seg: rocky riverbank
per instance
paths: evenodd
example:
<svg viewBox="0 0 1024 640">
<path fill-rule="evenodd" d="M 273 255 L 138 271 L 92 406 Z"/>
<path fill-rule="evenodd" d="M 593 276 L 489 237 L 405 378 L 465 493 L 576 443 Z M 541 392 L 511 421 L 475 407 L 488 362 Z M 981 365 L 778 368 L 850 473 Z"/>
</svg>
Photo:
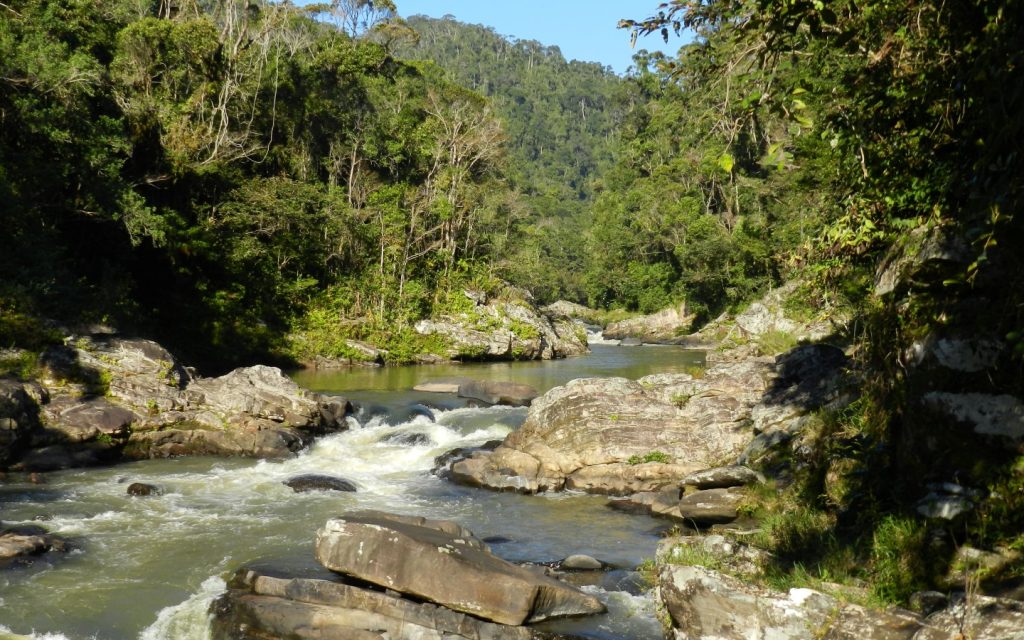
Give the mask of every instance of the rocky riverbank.
<svg viewBox="0 0 1024 640">
<path fill-rule="evenodd" d="M 196 454 L 265 457 L 287 457 L 310 443 L 315 436 L 348 428 L 346 417 L 353 409 L 346 399 L 324 396 L 301 389 L 277 368 L 262 366 L 241 368 L 216 378 L 197 377 L 163 347 L 152 341 L 99 334 L 69 338 L 64 345 L 48 348 L 40 358 L 43 374 L 37 381 L 0 380 L 0 412 L 4 427 L 0 435 L 0 465 L 18 471 L 43 471 L 105 463 L 119 460 Z"/>
</svg>

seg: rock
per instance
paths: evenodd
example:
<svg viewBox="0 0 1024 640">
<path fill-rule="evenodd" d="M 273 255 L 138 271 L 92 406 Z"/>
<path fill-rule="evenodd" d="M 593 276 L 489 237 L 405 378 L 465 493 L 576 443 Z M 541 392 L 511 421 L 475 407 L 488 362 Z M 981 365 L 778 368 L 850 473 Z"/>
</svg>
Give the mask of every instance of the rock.
<svg viewBox="0 0 1024 640">
<path fill-rule="evenodd" d="M 639 338 L 630 337 L 626 337 L 619 340 L 619 346 L 628 347 L 637 347 L 643 345 L 643 341 Z M 607 339 L 608 337 L 606 334 L 605 336 Z"/>
<path fill-rule="evenodd" d="M 718 640 L 745 640 L 749 638 L 776 638 L 788 640 L 810 640 L 823 637 L 871 640 L 910 640 L 922 628 L 920 618 L 911 612 L 894 609 L 882 612 L 840 602 L 834 598 L 810 589 L 795 588 L 786 593 L 755 586 L 706 568 L 697 566 L 665 565 L 660 568 L 658 575 L 658 592 L 661 605 L 667 613 L 676 638 L 714 638 Z"/>
<path fill-rule="evenodd" d="M 492 555 L 480 541 L 454 523 L 443 521 L 418 521 L 372 512 L 350 514 L 329 521 L 317 532 L 316 557 L 328 569 L 465 613 L 504 624 L 516 625 L 558 617 L 604 612 L 604 607 L 598 600 L 558 581 L 516 566 Z"/>
<path fill-rule="evenodd" d="M 43 427 L 40 421 L 40 404 L 48 400 L 48 396 L 43 388 L 34 383 L 27 383 L 7 378 L 0 378 L 0 469 L 5 468 L 20 456 L 23 451 Z"/>
<path fill-rule="evenodd" d="M 569 481 L 577 489 L 609 493 L 626 493 L 652 489 L 678 480 L 687 473 L 711 466 L 716 461 L 737 456 L 751 437 L 744 425 L 751 408 L 763 395 L 771 370 L 764 363 L 739 363 L 715 366 L 697 381 L 687 374 L 651 376 L 635 382 L 620 378 L 576 379 L 535 399 L 521 428 L 511 433 L 493 453 L 479 453 L 451 465 L 451 479 L 474 486 L 528 493 L 563 489 Z M 631 459 L 641 459 L 654 452 L 662 453 L 672 464 L 628 464 Z M 679 398 L 687 399 L 680 407 Z"/>
<path fill-rule="evenodd" d="M 1024 405 L 1019 398 L 1008 394 L 996 395 L 981 393 L 957 393 L 935 391 L 924 394 L 921 402 L 928 408 L 939 413 L 969 428 L 975 433 L 981 435 L 995 436 L 1012 445 L 1024 441 Z"/>
<path fill-rule="evenodd" d="M 695 317 L 687 308 L 686 304 L 682 303 L 655 313 L 608 324 L 605 328 L 603 333 L 605 338 L 622 340 L 621 344 L 628 346 L 626 339 L 636 339 L 650 343 L 670 343 L 688 331 Z"/>
<path fill-rule="evenodd" d="M 470 458 L 473 454 L 484 451 L 492 451 L 501 445 L 502 441 L 498 440 L 489 441 L 478 447 L 459 447 L 448 451 L 438 456 L 434 460 L 431 473 L 436 476 L 450 480 L 451 466 L 456 462 Z"/>
<path fill-rule="evenodd" d="M 600 317 L 600 312 L 580 304 L 564 300 L 560 300 L 546 306 L 541 309 L 542 313 L 554 319 L 582 320 L 588 322 L 594 322 Z"/>
<path fill-rule="evenodd" d="M 687 535 L 666 537 L 659 542 L 655 557 L 658 565 L 688 564 L 687 560 L 695 558 L 712 558 L 715 564 L 726 568 L 731 575 L 762 576 L 764 567 L 773 557 L 768 552 L 719 534 L 706 535 Z"/>
<path fill-rule="evenodd" d="M 936 591 L 919 591 L 911 594 L 908 602 L 910 610 L 923 615 L 928 615 L 947 607 L 949 603 L 949 595 Z"/>
<path fill-rule="evenodd" d="M 127 488 L 126 495 L 135 496 L 142 496 L 159 495 L 161 492 L 157 486 L 146 483 L 136 482 L 130 484 Z"/>
<path fill-rule="evenodd" d="M 434 444 L 432 439 L 428 434 L 417 432 L 399 432 L 386 435 L 379 440 L 383 443 L 405 446 L 428 446 Z"/>
<path fill-rule="evenodd" d="M 693 466 L 652 462 L 635 464 L 621 463 L 601 464 L 586 466 L 569 474 L 565 480 L 564 489 L 574 490 L 603 495 L 626 495 L 639 492 L 654 491 L 671 484 L 676 484 L 679 478 L 685 475 L 691 470 Z"/>
<path fill-rule="evenodd" d="M 330 491 L 353 492 L 357 491 L 356 486 L 350 481 L 340 478 L 326 475 L 316 474 L 304 474 L 288 479 L 283 483 L 298 493 L 302 492 L 317 491 Z"/>
<path fill-rule="evenodd" d="M 537 390 L 528 385 L 504 381 L 468 381 L 459 386 L 458 393 L 460 397 L 476 399 L 492 405 L 496 404 L 512 406 L 529 406 L 538 395 Z"/>
<path fill-rule="evenodd" d="M 875 296 L 884 296 L 894 293 L 900 295 L 910 289 L 928 281 L 941 282 L 941 278 L 936 279 L 936 275 L 950 269 L 959 270 L 973 259 L 970 248 L 966 242 L 951 231 L 938 227 L 925 227 L 921 226 L 900 237 L 902 241 L 894 244 L 879 266 L 875 278 Z"/>
<path fill-rule="evenodd" d="M 551 359 L 587 353 L 586 334 L 582 327 L 574 322 L 562 321 L 552 323 L 550 319 L 542 315 L 522 293 L 511 291 L 506 296 L 509 300 L 494 299 L 483 305 L 477 305 L 470 311 L 443 318 L 423 320 L 415 324 L 415 330 L 422 335 L 440 335 L 451 345 L 443 355 L 449 359 L 466 360 L 509 359 L 516 360 Z"/>
<path fill-rule="evenodd" d="M 49 533 L 42 527 L 31 525 L 0 530 L 0 568 L 20 562 L 28 562 L 31 557 L 52 551 L 59 552 L 66 552 L 70 548 L 68 544 L 63 538 Z"/>
<path fill-rule="evenodd" d="M 467 378 L 446 378 L 442 379 L 429 380 L 418 384 L 413 387 L 414 391 L 437 393 L 458 393 L 460 385 L 471 381 Z"/>
<path fill-rule="evenodd" d="M 49 445 L 33 449 L 24 454 L 18 462 L 11 466 L 12 469 L 22 471 L 50 471 L 82 467 L 101 465 L 112 461 L 110 448 L 104 445 L 93 442 L 70 445 L 61 444 Z"/>
<path fill-rule="evenodd" d="M 906 350 L 905 359 L 909 366 L 920 367 L 932 364 L 956 373 L 978 373 L 996 367 L 1006 348 L 1005 343 L 996 339 L 958 336 L 940 337 L 929 335 L 924 339 L 914 343 Z"/>
<path fill-rule="evenodd" d="M 763 476 L 749 468 L 741 465 L 730 465 L 728 466 L 711 468 L 689 474 L 682 479 L 680 484 L 684 486 L 693 486 L 700 490 L 743 486 L 765 481 Z"/>
<path fill-rule="evenodd" d="M 948 573 L 939 580 L 938 586 L 951 590 L 962 589 L 971 579 L 981 575 L 989 577 L 998 577 L 1019 564 L 1022 558 L 1021 552 L 1013 549 L 1001 548 L 991 551 L 964 545 L 958 547 L 950 565 Z"/>
<path fill-rule="evenodd" d="M 122 441 L 127 439 L 132 426 L 138 418 L 130 409 L 115 405 L 103 398 L 80 401 L 64 396 L 43 407 L 48 430 L 59 432 L 61 442 L 86 442 L 101 439 Z"/>
<path fill-rule="evenodd" d="M 426 602 L 410 600 L 392 591 L 384 592 L 322 579 L 274 577 L 243 569 L 231 584 L 231 589 L 215 601 L 211 607 L 214 640 L 266 640 L 272 638 L 332 638 L 348 640 L 380 639 L 397 640 L 540 640 L 550 636 L 526 627 L 496 624 Z"/>
<path fill-rule="evenodd" d="M 961 592 L 952 597 L 952 606 L 927 616 L 923 629 L 914 636 L 914 640 L 947 640 L 961 638 L 969 638 L 973 640 L 1024 640 L 1024 605 L 1021 601 L 996 598 L 977 595 L 966 596 Z"/>
<path fill-rule="evenodd" d="M 684 496 L 679 500 L 679 511 L 682 518 L 701 526 L 731 522 L 739 516 L 737 509 L 743 501 L 745 494 L 735 489 L 726 489 L 719 488 L 698 491 Z"/>
<path fill-rule="evenodd" d="M 590 556 L 582 554 L 573 554 L 562 560 L 558 565 L 559 569 L 566 570 L 599 570 L 604 568 L 604 563 Z"/>
</svg>

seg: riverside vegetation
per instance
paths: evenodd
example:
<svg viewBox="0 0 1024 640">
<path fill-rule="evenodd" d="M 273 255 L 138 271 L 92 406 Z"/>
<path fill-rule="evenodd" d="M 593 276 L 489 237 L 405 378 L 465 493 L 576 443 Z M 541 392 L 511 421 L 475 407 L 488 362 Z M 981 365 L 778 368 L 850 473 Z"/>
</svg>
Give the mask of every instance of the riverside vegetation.
<svg viewBox="0 0 1024 640">
<path fill-rule="evenodd" d="M 416 332 L 418 321 L 465 315 L 476 324 L 502 323 L 532 337 L 534 330 L 485 316 L 464 292 L 503 303 L 527 297 L 504 283 L 529 288 L 544 304 L 562 297 L 610 310 L 648 313 L 683 304 L 702 344 L 731 346 L 720 357 L 776 354 L 797 344 L 795 327 L 834 319 L 832 335 L 816 334 L 852 357 L 841 402 L 814 407 L 810 428 L 759 461 L 772 483 L 740 510 L 764 520 L 758 542 L 774 554 L 766 579 L 774 584 L 843 583 L 878 602 L 903 604 L 927 588 L 1008 593 L 1024 576 L 1024 423 L 1024 342 L 1020 140 L 1024 97 L 1021 2 L 943 3 L 751 0 L 665 3 L 654 16 L 623 21 L 637 36 L 687 28 L 695 37 L 673 58 L 641 51 L 624 79 L 594 65 L 565 61 L 558 50 L 445 19 L 398 19 L 391 3 L 350 1 L 304 7 L 266 2 L 56 2 L 25 0 L 0 4 L 0 329 L 4 374 L 27 381 L 39 375 L 39 355 L 65 338 L 55 327 L 104 322 L 158 339 L 208 372 L 259 362 L 295 363 L 321 357 L 359 359 L 369 343 L 390 363 L 450 352 L 443 335 Z M 761 293 L 783 290 L 779 305 L 791 324 L 755 332 L 742 328 Z M 653 469 L 667 453 L 654 441 L 621 461 L 633 469 Z M 663 410 L 697 411 L 689 386 L 675 391 Z M 109 379 L 73 380 L 102 395 Z"/>
</svg>

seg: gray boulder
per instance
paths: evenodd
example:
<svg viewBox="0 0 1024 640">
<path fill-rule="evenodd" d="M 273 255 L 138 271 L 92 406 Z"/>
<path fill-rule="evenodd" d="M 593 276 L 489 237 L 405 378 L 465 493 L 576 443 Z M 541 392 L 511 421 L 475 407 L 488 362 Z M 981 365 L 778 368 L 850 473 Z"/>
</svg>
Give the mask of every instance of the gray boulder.
<svg viewBox="0 0 1024 640">
<path fill-rule="evenodd" d="M 425 521 L 417 522 L 373 512 L 350 514 L 327 522 L 317 533 L 316 554 L 318 561 L 330 570 L 484 619 L 505 624 L 516 625 L 559 617 L 599 613 L 605 609 L 597 599 L 563 583 L 507 562 L 491 554 L 484 544 L 453 523 Z"/>
<path fill-rule="evenodd" d="M 764 480 L 763 476 L 749 468 L 741 465 L 730 465 L 708 469 L 688 474 L 682 479 L 680 484 L 684 486 L 692 486 L 700 490 L 735 487 L 755 484 Z"/>
<path fill-rule="evenodd" d="M 628 346 L 627 340 L 634 339 L 649 343 L 673 343 L 682 335 L 688 331 L 695 317 L 687 308 L 685 302 L 655 313 L 608 324 L 603 331 L 603 336 L 607 339 L 616 339 L 623 340 L 622 344 Z"/>
<path fill-rule="evenodd" d="M 737 457 L 751 436 L 744 424 L 752 407 L 764 393 L 772 372 L 769 364 L 746 362 L 720 365 L 708 370 L 701 380 L 685 374 L 650 376 L 635 382 L 620 378 L 578 379 L 554 389 L 533 401 L 523 426 L 510 434 L 496 451 L 478 453 L 451 466 L 451 479 L 474 486 L 531 493 L 572 488 L 599 493 L 620 494 L 647 491 L 678 481 L 688 473 L 711 466 L 715 461 Z M 658 451 L 670 463 L 628 464 Z"/>
<path fill-rule="evenodd" d="M 325 579 L 275 577 L 244 569 L 230 582 L 231 589 L 212 604 L 214 640 L 265 640 L 269 638 L 334 638 L 352 640 L 540 640 L 550 635 L 525 627 L 497 624 L 430 603 L 408 599 L 393 591 L 383 592 Z"/>
<path fill-rule="evenodd" d="M 738 509 L 745 496 L 744 492 L 731 488 L 718 488 L 698 491 L 683 496 L 679 502 L 679 513 L 683 519 L 701 526 L 731 522 L 738 517 Z"/>
</svg>

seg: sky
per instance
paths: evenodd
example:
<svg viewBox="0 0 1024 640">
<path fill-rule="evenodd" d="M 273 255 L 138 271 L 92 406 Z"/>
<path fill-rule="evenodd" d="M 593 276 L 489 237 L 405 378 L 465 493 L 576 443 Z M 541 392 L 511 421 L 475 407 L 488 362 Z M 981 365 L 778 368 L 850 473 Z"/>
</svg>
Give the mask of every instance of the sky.
<svg viewBox="0 0 1024 640">
<path fill-rule="evenodd" d="M 622 75 L 631 64 L 634 51 L 630 46 L 630 32 L 616 27 L 621 18 L 642 19 L 654 14 L 662 0 L 394 0 L 401 17 L 421 14 L 437 18 L 450 14 L 461 22 L 490 26 L 499 34 L 525 40 L 535 40 L 547 46 L 557 45 L 566 59 L 601 63 Z M 672 33 L 667 46 L 658 34 L 638 38 L 636 49 L 660 50 L 672 56 L 684 42 Z"/>
</svg>

